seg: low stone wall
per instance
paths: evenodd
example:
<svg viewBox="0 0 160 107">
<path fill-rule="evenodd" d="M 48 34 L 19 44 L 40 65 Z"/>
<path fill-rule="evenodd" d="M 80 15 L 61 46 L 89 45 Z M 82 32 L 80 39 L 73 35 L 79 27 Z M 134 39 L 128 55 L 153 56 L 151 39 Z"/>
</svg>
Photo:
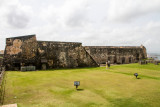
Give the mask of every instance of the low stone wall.
<svg viewBox="0 0 160 107">
<path fill-rule="evenodd" d="M 148 64 L 149 63 L 145 60 L 141 60 L 140 62 L 139 60 L 139 64 L 144 65 L 144 64 Z"/>
<path fill-rule="evenodd" d="M 159 60 L 155 60 L 154 63 L 155 65 L 159 65 L 160 61 Z"/>
<path fill-rule="evenodd" d="M 154 60 L 146 60 L 148 64 L 149 63 L 154 63 Z"/>
</svg>

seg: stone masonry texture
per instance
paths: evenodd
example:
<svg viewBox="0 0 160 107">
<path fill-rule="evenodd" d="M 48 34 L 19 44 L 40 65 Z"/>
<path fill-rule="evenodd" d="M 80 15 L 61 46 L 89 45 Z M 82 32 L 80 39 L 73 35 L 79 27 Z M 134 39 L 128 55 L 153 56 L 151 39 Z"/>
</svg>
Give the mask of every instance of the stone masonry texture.
<svg viewBox="0 0 160 107">
<path fill-rule="evenodd" d="M 66 68 L 85 67 L 95 67 L 99 65 L 94 61 L 94 60 L 88 53 L 82 45 L 81 43 L 73 42 L 64 42 L 44 41 L 37 41 L 36 39 L 36 35 L 27 35 L 29 36 L 24 36 L 9 38 L 6 39 L 6 46 L 4 54 L 4 61 L 3 63 L 7 70 L 20 70 L 20 67 L 25 66 L 36 66 L 36 69 L 40 69 L 47 68 L 45 69 L 60 68 Z"/>
<path fill-rule="evenodd" d="M 87 51 L 98 64 L 105 64 L 108 59 L 111 63 L 112 64 L 121 64 L 136 63 L 140 60 L 147 58 L 146 48 L 143 46 L 118 46 L 120 47 L 116 46 L 118 47 L 112 46 L 85 46 L 86 51 Z"/>
<path fill-rule="evenodd" d="M 82 46 L 82 43 L 76 42 L 66 42 L 46 41 L 37 41 L 36 36 L 37 35 L 29 35 L 25 36 L 21 36 L 17 37 L 6 38 L 6 47 L 5 47 L 3 64 L 6 68 L 6 70 L 20 70 L 20 67 L 25 66 L 36 66 L 36 69 L 45 69 L 62 68 L 66 68 L 87 67 L 96 67 L 100 65 L 98 64 L 103 64 L 108 60 L 110 60 L 112 64 L 113 63 L 121 64 L 126 63 L 124 64 L 138 62 L 139 60 L 144 59 L 147 57 L 146 49 L 144 46 L 122 47 L 102 46 Z"/>
</svg>

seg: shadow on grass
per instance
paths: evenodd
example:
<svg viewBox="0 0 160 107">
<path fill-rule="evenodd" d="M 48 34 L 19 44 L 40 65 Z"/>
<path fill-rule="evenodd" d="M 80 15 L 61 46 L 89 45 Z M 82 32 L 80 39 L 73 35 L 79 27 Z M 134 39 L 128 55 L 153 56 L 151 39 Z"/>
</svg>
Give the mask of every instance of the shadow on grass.
<svg viewBox="0 0 160 107">
<path fill-rule="evenodd" d="M 137 79 L 142 79 L 139 77 L 137 77 Z"/>
<path fill-rule="evenodd" d="M 75 89 L 78 91 L 84 91 L 84 89 Z"/>
</svg>

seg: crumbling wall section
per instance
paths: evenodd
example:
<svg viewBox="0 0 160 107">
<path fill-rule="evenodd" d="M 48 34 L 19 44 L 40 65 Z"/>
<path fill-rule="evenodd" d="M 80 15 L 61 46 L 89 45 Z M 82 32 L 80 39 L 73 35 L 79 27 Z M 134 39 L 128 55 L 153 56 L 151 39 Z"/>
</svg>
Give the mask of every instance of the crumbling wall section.
<svg viewBox="0 0 160 107">
<path fill-rule="evenodd" d="M 6 67 L 6 69 L 13 70 L 19 70 L 20 68 L 20 66 L 31 65 L 29 64 L 34 65 L 36 61 L 37 47 L 37 43 L 36 36 L 34 35 L 29 35 L 25 36 L 19 37 L 6 38 L 6 45 L 4 55 L 4 64 Z"/>
<path fill-rule="evenodd" d="M 85 48 L 86 50 L 93 58 L 98 64 L 105 64 L 107 60 L 110 60 L 112 64 L 116 63 L 117 64 L 122 64 L 135 63 L 142 59 L 144 59 L 148 56 L 145 55 L 147 55 L 146 50 L 144 46 L 143 47 L 133 46 L 135 47 L 129 46 L 118 47 L 110 46 L 86 46 Z"/>
<path fill-rule="evenodd" d="M 141 48 L 143 52 L 142 54 L 143 56 L 142 57 L 146 59 L 147 57 L 147 53 L 146 48 L 142 45 L 141 44 Z"/>
</svg>

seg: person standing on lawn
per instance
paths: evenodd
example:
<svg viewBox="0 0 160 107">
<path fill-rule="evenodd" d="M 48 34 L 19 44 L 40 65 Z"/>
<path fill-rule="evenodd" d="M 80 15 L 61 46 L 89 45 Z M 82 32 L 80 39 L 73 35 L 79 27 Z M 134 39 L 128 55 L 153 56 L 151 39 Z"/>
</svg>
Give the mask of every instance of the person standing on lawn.
<svg viewBox="0 0 160 107">
<path fill-rule="evenodd" d="M 108 68 L 110 68 L 110 61 L 108 59 L 107 65 L 108 63 Z"/>
<path fill-rule="evenodd" d="M 106 69 L 108 69 L 108 60 L 106 63 Z"/>
</svg>

